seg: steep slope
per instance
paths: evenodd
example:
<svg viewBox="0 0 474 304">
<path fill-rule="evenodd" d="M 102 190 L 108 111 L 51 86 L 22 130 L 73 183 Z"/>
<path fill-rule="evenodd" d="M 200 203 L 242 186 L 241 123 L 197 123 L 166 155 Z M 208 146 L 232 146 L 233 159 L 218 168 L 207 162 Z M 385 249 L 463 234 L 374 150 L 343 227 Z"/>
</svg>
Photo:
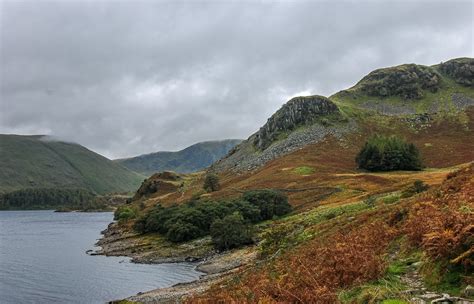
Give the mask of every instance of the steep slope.
<svg viewBox="0 0 474 304">
<path fill-rule="evenodd" d="M 133 171 L 149 176 L 156 172 L 165 171 L 174 171 L 180 173 L 186 173 L 198 171 L 205 169 L 217 160 L 224 156 L 234 147 L 242 141 L 234 138 L 229 140 L 203 142 L 195 144 L 177 152 L 158 152 L 130 158 L 115 160 L 119 163 Z"/>
<path fill-rule="evenodd" d="M 375 70 L 364 77 L 353 87 L 339 92 L 327 98 L 320 96 L 297 97 L 289 101 L 271 117 L 261 129 L 235 148 L 225 157 L 214 164 L 210 169 L 216 172 L 234 171 L 240 173 L 257 169 L 272 160 L 312 144 L 321 142 L 330 137 L 337 139 L 341 147 L 358 146 L 358 142 L 354 142 L 354 136 L 365 137 L 377 130 L 409 137 L 420 133 L 432 136 L 437 132 L 441 132 L 437 137 L 443 137 L 447 149 L 454 150 L 449 147 L 451 141 L 456 142 L 458 130 L 463 130 L 472 136 L 472 130 L 467 127 L 471 118 L 468 112 L 474 105 L 474 58 L 458 58 L 433 66 L 409 64 Z M 447 122 L 455 123 L 446 129 L 439 128 Z"/>
<path fill-rule="evenodd" d="M 144 177 L 129 170 L 112 161 L 77 144 L 51 140 L 43 136 L 0 135 L 0 192 L 6 192 L 26 188 L 83 188 L 101 194 L 114 192 L 135 191 Z"/>
</svg>

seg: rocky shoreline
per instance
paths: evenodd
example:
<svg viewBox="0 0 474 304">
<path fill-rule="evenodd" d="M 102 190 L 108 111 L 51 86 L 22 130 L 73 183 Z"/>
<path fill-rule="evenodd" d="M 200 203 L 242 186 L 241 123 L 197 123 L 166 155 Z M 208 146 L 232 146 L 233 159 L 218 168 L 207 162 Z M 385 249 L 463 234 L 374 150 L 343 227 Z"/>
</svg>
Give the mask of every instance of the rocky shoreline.
<svg viewBox="0 0 474 304">
<path fill-rule="evenodd" d="M 166 244 L 161 248 L 150 247 L 143 237 L 120 227 L 116 222 L 110 224 L 106 230 L 102 231 L 103 236 L 96 244 L 100 249 L 93 252 L 86 252 L 91 255 L 122 256 L 130 257 L 132 262 L 149 264 L 168 263 L 191 262 L 196 263 L 196 270 L 204 274 L 198 280 L 186 283 L 180 283 L 167 288 L 160 288 L 153 290 L 139 293 L 123 300 L 144 303 L 178 303 L 183 299 L 197 293 L 203 292 L 215 284 L 223 280 L 228 276 L 244 266 L 249 264 L 256 259 L 256 251 L 254 247 L 249 247 L 230 251 L 223 253 L 219 253 L 212 249 L 208 246 L 209 240 L 204 239 L 198 240 L 188 243 L 176 245 L 172 248 L 168 248 Z M 108 302 L 111 303 L 120 303 L 121 300 Z"/>
</svg>

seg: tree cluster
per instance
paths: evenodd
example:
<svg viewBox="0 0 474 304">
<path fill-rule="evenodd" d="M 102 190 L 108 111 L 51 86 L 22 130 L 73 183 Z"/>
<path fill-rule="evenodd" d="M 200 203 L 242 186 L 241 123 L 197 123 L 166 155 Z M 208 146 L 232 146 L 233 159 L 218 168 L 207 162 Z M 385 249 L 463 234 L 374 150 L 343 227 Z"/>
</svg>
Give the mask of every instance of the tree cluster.
<svg viewBox="0 0 474 304">
<path fill-rule="evenodd" d="M 47 209 L 66 206 L 81 209 L 98 204 L 100 202 L 96 202 L 96 196 L 91 192 L 84 189 L 45 188 L 30 188 L 11 192 L 0 195 L 0 209 L 6 210 L 11 209 Z"/>
<path fill-rule="evenodd" d="M 371 171 L 413 170 L 422 170 L 422 165 L 420 155 L 418 150 L 412 143 L 408 143 L 404 140 L 395 136 L 388 136 L 376 135 L 369 138 L 355 159 L 359 167 L 359 168 Z"/>
<path fill-rule="evenodd" d="M 140 233 L 157 232 L 163 235 L 172 242 L 183 242 L 211 234 L 215 247 L 221 250 L 237 247 L 251 242 L 251 224 L 289 213 L 291 209 L 286 196 L 272 190 L 259 190 L 245 193 L 241 198 L 227 201 L 211 201 L 193 200 L 185 204 L 165 207 L 159 204 L 152 211 L 138 219 L 135 224 L 135 229 Z"/>
</svg>

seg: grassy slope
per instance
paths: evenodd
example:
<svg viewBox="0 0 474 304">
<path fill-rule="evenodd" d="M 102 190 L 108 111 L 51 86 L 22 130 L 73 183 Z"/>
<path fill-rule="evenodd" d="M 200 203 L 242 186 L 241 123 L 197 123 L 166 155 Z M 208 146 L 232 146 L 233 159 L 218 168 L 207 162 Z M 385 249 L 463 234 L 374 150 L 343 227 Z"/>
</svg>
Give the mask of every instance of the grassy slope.
<svg viewBox="0 0 474 304">
<path fill-rule="evenodd" d="M 474 128 L 474 107 L 462 112 L 454 112 L 449 102 L 442 101 L 445 110 L 426 126 L 419 128 L 403 122 L 398 118 L 374 114 L 358 107 L 358 102 L 373 99 L 358 92 L 356 98 L 336 94 L 332 97 L 347 117 L 356 121 L 359 129 L 339 140 L 330 136 L 319 142 L 274 160 L 255 171 L 241 174 L 221 173 L 221 190 L 210 194 L 202 194 L 203 174 L 195 174 L 187 183 L 183 191 L 154 196 L 143 202 L 145 212 L 159 201 L 164 204 L 183 203 L 198 194 L 215 199 L 219 199 L 239 196 L 243 190 L 271 188 L 283 190 L 288 194 L 290 202 L 295 208 L 294 214 L 283 219 L 258 225 L 260 244 L 253 249 L 263 254 L 257 265 L 249 265 L 243 268 L 238 275 L 231 276 L 226 284 L 220 284 L 190 302 L 223 300 L 241 302 L 314 302 L 316 294 L 320 303 L 331 303 L 336 301 L 368 303 L 367 299 L 376 301 L 371 293 L 381 291 L 381 285 L 387 289 L 377 296 L 392 298 L 397 295 L 398 288 L 408 288 L 395 279 L 405 267 L 404 263 L 413 253 L 419 260 L 424 258 L 428 269 L 431 265 L 425 254 L 407 247 L 405 252 L 391 252 L 392 247 L 408 246 L 403 240 L 403 231 L 384 226 L 385 230 L 375 229 L 401 208 L 409 208 L 414 199 L 400 200 L 400 193 L 412 185 L 415 180 L 421 180 L 436 189 L 457 166 L 474 160 L 474 144 L 472 132 Z M 374 132 L 399 135 L 414 143 L 421 151 L 426 169 L 419 172 L 368 173 L 357 170 L 354 158 L 368 136 Z M 350 263 L 340 262 L 349 269 L 356 259 L 373 261 L 366 268 L 375 267 L 372 274 L 360 273 L 361 269 L 351 269 L 352 280 L 327 282 L 325 277 L 314 275 L 328 265 L 316 257 L 323 252 L 331 252 L 328 258 L 348 255 Z M 453 93 L 461 93 L 474 98 L 474 89 L 460 86 L 444 76 L 443 86 L 436 94 L 428 93 L 421 99 L 414 102 L 421 113 L 437 100 L 446 99 Z M 425 271 L 424 275 L 432 290 L 448 291 L 455 294 L 459 292 L 460 281 L 456 286 L 442 285 L 442 275 Z M 147 235 L 148 244 L 156 241 L 155 251 L 160 251 L 159 236 Z M 376 207 L 372 208 L 363 202 L 372 195 L 377 198 Z M 388 103 L 403 104 L 403 99 L 390 97 L 381 100 Z M 458 202 L 474 207 L 471 195 Z M 364 246 L 371 247 L 373 237 L 383 240 L 369 251 Z M 370 256 L 350 256 L 358 252 L 364 252 Z M 340 244 L 341 252 L 333 252 L 336 243 Z M 354 231 L 347 238 L 338 234 Z M 327 277 L 338 275 L 328 269 Z M 465 185 L 472 193 L 472 182 Z M 351 245 L 362 243 L 360 249 Z M 472 169 L 467 175 L 472 179 Z M 438 195 L 434 189 L 431 195 Z M 378 235 L 370 235 L 372 230 Z M 360 234 L 369 234 L 369 238 Z"/>
<path fill-rule="evenodd" d="M 224 284 L 220 283 L 204 294 L 190 300 L 197 303 L 211 300 L 227 302 L 257 302 L 272 303 L 276 302 L 329 303 L 339 302 L 350 303 L 379 303 L 390 298 L 396 303 L 408 303 L 410 296 L 399 292 L 413 287 L 401 279 L 411 271 L 419 272 L 428 290 L 458 295 L 462 287 L 473 282 L 474 276 L 463 268 L 460 262 L 452 262 L 462 251 L 456 253 L 451 237 L 456 240 L 456 234 L 451 236 L 452 229 L 468 231 L 473 219 L 474 201 L 472 196 L 474 188 L 473 164 L 461 166 L 460 172 L 446 180 L 449 170 L 433 170 L 415 173 L 402 173 L 368 174 L 358 181 L 361 196 L 352 196 L 348 188 L 324 202 L 322 206 L 273 222 L 271 226 L 261 227 L 262 242 L 257 246 L 260 256 L 259 266 L 243 267 L 238 274 L 231 277 Z M 400 183 L 396 190 L 403 190 L 407 177 L 428 181 L 432 187 L 427 193 L 404 199 L 399 197 L 395 200 L 390 199 L 398 193 L 393 191 L 392 184 L 380 182 L 378 187 L 373 187 L 372 182 L 382 177 Z M 369 195 L 377 195 L 375 206 L 364 204 L 364 198 Z M 418 270 L 411 266 L 414 262 L 421 262 Z M 451 221 L 457 224 L 456 228 L 447 229 Z M 421 232 L 424 242 L 418 242 L 416 238 Z M 463 260 L 469 262 L 469 254 Z"/>
<path fill-rule="evenodd" d="M 224 156 L 236 145 L 242 141 L 230 139 L 228 140 L 204 142 L 195 144 L 180 151 L 174 152 L 158 152 L 125 159 L 119 159 L 115 161 L 134 171 L 149 176 L 156 172 L 167 171 L 174 171 L 180 173 L 186 173 L 198 171 L 205 169 L 214 162 Z"/>
<path fill-rule="evenodd" d="M 456 83 L 453 79 L 448 76 L 443 74 L 439 71 L 438 66 L 431 67 L 438 72 L 441 78 L 441 88 L 436 92 L 424 91 L 424 95 L 421 99 L 405 100 L 399 96 L 379 97 L 370 96 L 364 93 L 361 89 L 363 82 L 360 82 L 354 86 L 346 90 L 341 91 L 329 97 L 332 101 L 336 102 L 343 111 L 350 111 L 358 107 L 361 103 L 368 102 L 376 104 L 389 104 L 397 106 L 410 105 L 414 105 L 415 110 L 419 113 L 423 113 L 429 110 L 434 103 L 441 105 L 441 110 L 446 113 L 450 114 L 453 110 L 451 98 L 452 94 L 459 93 L 474 99 L 474 92 L 473 88 Z"/>
<path fill-rule="evenodd" d="M 85 188 L 101 194 L 115 192 L 133 191 L 137 189 L 143 179 L 139 174 L 134 173 L 104 157 L 76 144 L 40 140 L 40 136 L 0 135 L 0 183 L 0 191 L 6 192 L 23 188 L 34 187 L 62 187 Z"/>
</svg>

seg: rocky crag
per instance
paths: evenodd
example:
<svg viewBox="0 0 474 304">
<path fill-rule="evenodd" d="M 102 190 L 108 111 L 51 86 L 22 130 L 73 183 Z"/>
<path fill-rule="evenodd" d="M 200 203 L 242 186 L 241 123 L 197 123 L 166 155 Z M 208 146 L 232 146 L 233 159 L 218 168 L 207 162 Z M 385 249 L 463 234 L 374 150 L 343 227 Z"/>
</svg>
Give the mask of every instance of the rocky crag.
<svg viewBox="0 0 474 304">
<path fill-rule="evenodd" d="M 272 160 L 301 148 L 309 144 L 320 142 L 329 137 L 335 138 L 344 146 L 350 145 L 346 135 L 358 132 L 360 123 L 364 124 L 364 115 L 378 115 L 382 121 L 385 117 L 397 118 L 401 124 L 408 127 L 421 129 L 429 127 L 433 122 L 449 118 L 462 116 L 462 112 L 474 105 L 474 58 L 458 58 L 433 66 L 409 64 L 375 70 L 364 77 L 355 85 L 347 90 L 343 90 L 327 98 L 322 96 L 302 96 L 291 99 L 276 112 L 259 130 L 229 152 L 227 156 L 216 162 L 209 170 L 216 172 L 232 171 L 240 173 L 257 169 Z"/>
</svg>

